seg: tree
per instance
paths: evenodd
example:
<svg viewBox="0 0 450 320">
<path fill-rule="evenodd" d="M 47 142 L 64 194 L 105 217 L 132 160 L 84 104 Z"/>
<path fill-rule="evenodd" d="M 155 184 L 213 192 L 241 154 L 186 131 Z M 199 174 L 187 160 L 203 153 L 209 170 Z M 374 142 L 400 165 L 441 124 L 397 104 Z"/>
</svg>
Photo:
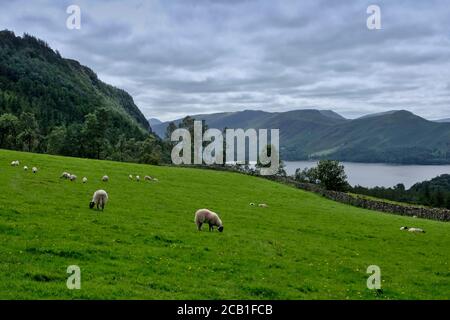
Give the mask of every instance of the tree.
<svg viewBox="0 0 450 320">
<path fill-rule="evenodd" d="M 328 190 L 341 191 L 345 191 L 348 187 L 347 177 L 344 166 L 337 161 L 331 160 L 320 160 L 315 170 L 315 173 L 318 181 L 322 186 Z"/>
<path fill-rule="evenodd" d="M 20 132 L 17 137 L 18 142 L 22 145 L 22 149 L 30 152 L 34 151 L 38 143 L 39 134 L 38 129 L 38 125 L 34 114 L 29 112 L 22 112 L 19 119 L 20 127 Z"/>
<path fill-rule="evenodd" d="M 63 126 L 57 126 L 59 127 L 54 127 L 52 131 L 50 133 L 47 138 L 47 149 L 48 153 L 53 154 L 61 154 L 63 151 L 65 145 L 66 133 L 66 128 Z"/>
<path fill-rule="evenodd" d="M 0 116 L 0 147 L 5 148 L 15 148 L 16 144 L 16 136 L 19 129 L 19 119 L 13 114 L 6 113 Z"/>
<path fill-rule="evenodd" d="M 317 176 L 316 169 L 314 168 L 304 168 L 303 170 L 299 168 L 297 168 L 295 172 L 294 179 L 299 182 L 310 183 L 316 183 L 317 181 Z"/>
</svg>

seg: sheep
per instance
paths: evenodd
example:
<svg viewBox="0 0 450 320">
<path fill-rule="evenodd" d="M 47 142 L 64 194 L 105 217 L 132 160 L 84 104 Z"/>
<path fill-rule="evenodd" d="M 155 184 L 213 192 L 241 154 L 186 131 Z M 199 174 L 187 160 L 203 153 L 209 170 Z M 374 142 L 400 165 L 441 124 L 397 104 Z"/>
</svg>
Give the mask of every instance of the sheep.
<svg viewBox="0 0 450 320">
<path fill-rule="evenodd" d="M 95 206 L 97 207 L 97 211 L 98 210 L 100 206 L 103 212 L 106 202 L 107 204 L 108 199 L 108 195 L 106 191 L 102 190 L 98 190 L 94 192 L 93 197 L 90 203 L 89 202 L 89 207 L 91 210 Z"/>
<path fill-rule="evenodd" d="M 24 171 L 28 171 L 28 167 L 26 166 L 23 167 Z"/>
<path fill-rule="evenodd" d="M 255 206 L 255 203 L 252 202 L 248 205 L 252 206 Z"/>
<path fill-rule="evenodd" d="M 104 182 L 108 182 L 109 181 L 109 177 L 106 175 L 105 174 L 102 178 L 103 183 Z"/>
<path fill-rule="evenodd" d="M 138 181 L 139 183 L 140 179 L 140 176 L 137 175 L 136 177 L 136 181 Z"/>
<path fill-rule="evenodd" d="M 11 166 L 19 166 L 20 162 L 17 160 L 11 162 Z"/>
<path fill-rule="evenodd" d="M 144 179 L 144 180 L 149 181 L 153 180 L 151 179 L 153 178 L 149 176 L 145 176 Z"/>
<path fill-rule="evenodd" d="M 258 204 L 258 207 L 266 208 L 269 206 L 267 204 L 263 203 L 262 204 Z"/>
<path fill-rule="evenodd" d="M 157 178 L 153 178 L 153 181 L 158 182 L 159 180 Z"/>
<path fill-rule="evenodd" d="M 86 183 L 88 179 L 86 178 L 88 177 L 83 177 L 82 182 L 85 183 Z"/>
<path fill-rule="evenodd" d="M 77 178 L 77 176 L 72 174 L 71 173 L 69 177 L 70 181 L 75 181 Z"/>
<path fill-rule="evenodd" d="M 32 170 L 33 173 L 37 173 L 38 170 L 37 167 L 33 167 Z"/>
<path fill-rule="evenodd" d="M 401 230 L 406 230 L 410 232 L 417 233 L 425 233 L 425 231 L 423 229 L 419 228 L 414 228 L 413 226 L 413 228 L 405 226 L 404 226 L 399 229 Z"/>
<path fill-rule="evenodd" d="M 61 178 L 70 179 L 71 174 L 67 172 L 63 172 L 60 177 Z"/>
<path fill-rule="evenodd" d="M 218 227 L 219 232 L 223 232 L 223 226 L 222 222 L 217 213 L 213 212 L 208 209 L 200 209 L 196 211 L 195 216 L 194 222 L 195 222 L 199 231 L 201 231 L 201 227 L 203 223 L 208 223 L 209 225 L 209 231 L 213 231 L 215 225 L 216 226 Z"/>
<path fill-rule="evenodd" d="M 128 176 L 129 180 L 133 180 L 133 176 L 131 174 Z"/>
</svg>

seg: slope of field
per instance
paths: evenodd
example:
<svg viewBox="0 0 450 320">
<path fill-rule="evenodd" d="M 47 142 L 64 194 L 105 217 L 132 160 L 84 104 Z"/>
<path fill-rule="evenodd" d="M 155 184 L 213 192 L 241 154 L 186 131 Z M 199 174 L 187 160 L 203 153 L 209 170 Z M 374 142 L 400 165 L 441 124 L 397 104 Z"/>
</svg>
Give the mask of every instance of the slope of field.
<svg viewBox="0 0 450 320">
<path fill-rule="evenodd" d="M 232 173 L 184 168 L 162 167 L 41 155 L 0 150 L 0 299 L 219 299 L 450 299 L 450 224 L 385 214 L 347 206 L 324 199 L 317 195 L 258 178 Z M 224 223 L 224 232 L 197 231 L 193 221 L 195 209 L 205 207 L 219 212 Z M 377 265 L 381 268 L 383 292 L 376 293 L 366 288 L 368 265 Z M 101 188 L 107 190 L 111 199 L 103 212 L 88 209 L 88 204 L 94 191 Z M 81 269 L 81 290 L 69 290 L 66 286 L 68 265 L 78 265 Z M 128 174 L 156 176 L 160 182 L 128 181 Z M 425 228 L 426 234 L 414 234 L 398 230 L 403 225 Z M 78 181 L 72 182 L 58 178 L 64 170 L 78 175 Z M 39 173 L 24 172 L 22 165 L 39 167 Z M 249 207 L 250 202 L 265 202 L 270 208 Z M 10 167 L 10 161 L 21 160 L 20 168 Z M 99 181 L 104 174 L 109 174 L 110 183 Z M 90 179 L 86 185 L 80 182 L 84 175 Z"/>
</svg>

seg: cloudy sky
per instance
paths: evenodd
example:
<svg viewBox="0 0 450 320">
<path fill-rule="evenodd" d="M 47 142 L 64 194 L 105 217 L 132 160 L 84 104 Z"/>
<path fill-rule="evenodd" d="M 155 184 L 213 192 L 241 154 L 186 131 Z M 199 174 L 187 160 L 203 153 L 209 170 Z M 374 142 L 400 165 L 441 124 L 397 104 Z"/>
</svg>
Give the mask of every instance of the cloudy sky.
<svg viewBox="0 0 450 320">
<path fill-rule="evenodd" d="M 332 109 L 349 118 L 375 112 L 381 112 L 394 109 L 406 109 L 430 119 L 450 117 L 450 7 L 447 1 L 388 0 L 384 1 L 254 0 L 198 0 L 122 1 L 0 0 L 0 29 L 9 29 L 19 34 L 26 32 L 43 39 L 64 56 L 78 60 L 93 69 L 103 81 L 127 90 L 146 116 L 168 120 L 189 114 L 255 109 L 270 111 L 282 111 L 307 108 Z M 81 7 L 81 30 L 66 29 L 67 8 L 71 3 Z M 366 25 L 367 7 L 376 3 L 381 9 L 381 30 L 369 30 Z"/>
</svg>

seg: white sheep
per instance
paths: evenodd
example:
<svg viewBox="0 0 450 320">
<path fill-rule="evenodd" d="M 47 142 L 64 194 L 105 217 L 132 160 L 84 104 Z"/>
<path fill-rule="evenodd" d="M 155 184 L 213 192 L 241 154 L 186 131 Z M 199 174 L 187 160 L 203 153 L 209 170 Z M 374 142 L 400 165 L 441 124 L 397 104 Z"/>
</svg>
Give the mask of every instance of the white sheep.
<svg viewBox="0 0 450 320">
<path fill-rule="evenodd" d="M 38 170 L 37 167 L 33 167 L 32 170 L 33 173 L 37 173 Z"/>
<path fill-rule="evenodd" d="M 108 182 L 109 181 L 109 177 L 106 175 L 105 174 L 102 178 L 103 183 L 104 182 Z"/>
<path fill-rule="evenodd" d="M 60 177 L 61 178 L 70 179 L 71 174 L 67 172 L 63 172 Z"/>
<path fill-rule="evenodd" d="M 11 166 L 19 166 L 20 163 L 19 160 L 16 160 L 11 162 Z"/>
<path fill-rule="evenodd" d="M 140 181 L 140 176 L 138 174 L 136 177 L 136 181 L 140 182 L 138 181 Z"/>
<path fill-rule="evenodd" d="M 129 180 L 133 180 L 133 176 L 131 174 L 128 176 Z"/>
<path fill-rule="evenodd" d="M 145 176 L 144 179 L 146 181 L 151 181 L 152 179 L 153 178 L 149 176 Z"/>
<path fill-rule="evenodd" d="M 252 202 L 248 205 L 252 206 L 255 206 L 255 203 Z"/>
<path fill-rule="evenodd" d="M 94 208 L 95 205 L 99 210 L 99 206 L 103 211 L 108 199 L 108 195 L 106 191 L 102 190 L 98 190 L 94 192 L 93 197 L 89 205 L 90 209 Z"/>
<path fill-rule="evenodd" d="M 71 173 L 69 177 L 70 181 L 75 181 L 77 178 L 77 176 L 72 174 Z"/>
<path fill-rule="evenodd" d="M 425 233 L 425 231 L 423 229 L 419 228 L 414 228 L 413 226 L 413 228 L 405 226 L 404 226 L 399 229 L 401 230 L 406 230 L 410 232 L 417 233 Z"/>
<path fill-rule="evenodd" d="M 223 230 L 223 226 L 222 222 L 217 213 L 213 212 L 208 209 L 200 209 L 196 211 L 195 216 L 194 222 L 195 222 L 199 231 L 201 231 L 201 227 L 203 223 L 208 223 L 209 225 L 209 231 L 212 231 L 214 228 L 214 226 L 217 226 L 219 231 L 222 232 Z"/>
<path fill-rule="evenodd" d="M 153 181 L 158 182 L 159 180 L 157 178 L 153 178 Z"/>
<path fill-rule="evenodd" d="M 88 181 L 87 177 L 83 177 L 82 182 L 85 183 Z"/>
<path fill-rule="evenodd" d="M 258 207 L 266 208 L 269 206 L 267 204 L 263 203 L 262 204 L 258 204 Z"/>
<path fill-rule="evenodd" d="M 23 167 L 24 171 L 28 171 L 28 167 L 26 166 Z"/>
</svg>

